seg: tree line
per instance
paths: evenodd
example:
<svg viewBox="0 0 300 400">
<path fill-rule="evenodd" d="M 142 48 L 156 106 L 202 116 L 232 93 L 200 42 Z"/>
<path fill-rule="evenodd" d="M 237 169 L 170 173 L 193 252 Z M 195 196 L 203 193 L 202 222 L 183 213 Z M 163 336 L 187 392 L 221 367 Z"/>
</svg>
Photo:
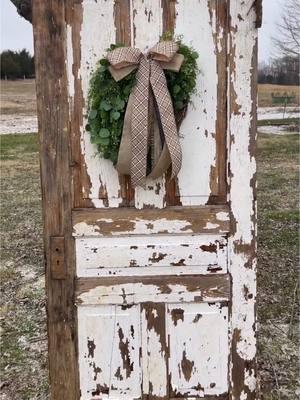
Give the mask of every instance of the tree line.
<svg viewBox="0 0 300 400">
<path fill-rule="evenodd" d="M 16 79 L 33 78 L 35 77 L 34 58 L 26 49 L 19 51 L 15 51 L 7 50 L 3 51 L 0 55 L 1 71 L 1 79 Z"/>
<path fill-rule="evenodd" d="M 272 59 L 269 63 L 260 63 L 258 67 L 258 83 L 276 84 L 283 85 L 299 85 L 299 75 L 300 71 L 299 66 L 299 56 L 289 56 L 287 55 L 282 57 Z"/>
</svg>

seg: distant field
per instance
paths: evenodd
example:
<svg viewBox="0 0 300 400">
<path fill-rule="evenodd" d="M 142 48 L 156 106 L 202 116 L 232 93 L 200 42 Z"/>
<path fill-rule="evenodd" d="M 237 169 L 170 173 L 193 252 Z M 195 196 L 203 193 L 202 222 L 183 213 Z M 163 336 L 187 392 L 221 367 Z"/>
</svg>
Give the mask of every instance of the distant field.
<svg viewBox="0 0 300 400">
<path fill-rule="evenodd" d="M 35 80 L 19 80 L 17 81 L 1 81 L 1 103 L 0 110 L 1 114 L 9 114 L 20 113 L 30 115 L 36 113 Z M 296 96 L 295 106 L 300 104 L 299 96 L 300 98 L 299 86 L 286 86 L 263 84 L 258 84 L 258 101 L 260 107 L 265 107 L 272 106 L 272 93 L 278 96 L 282 96 L 286 93 L 290 96 Z"/>
<path fill-rule="evenodd" d="M 0 96 L 1 100 L 0 111 L 1 114 L 13 114 L 17 113 L 29 115 L 36 114 L 36 101 L 35 80 L 33 79 L 31 80 L 25 80 L 9 81 L 1 80 L 1 87 Z"/>
<path fill-rule="evenodd" d="M 272 93 L 276 96 L 285 96 L 283 95 L 291 96 L 295 96 L 295 101 L 291 105 L 298 105 L 299 107 L 300 101 L 300 97 L 299 86 L 285 86 L 281 85 L 263 84 L 258 84 L 258 103 L 259 107 L 270 107 L 274 105 L 277 106 L 281 104 L 272 104 Z"/>
</svg>

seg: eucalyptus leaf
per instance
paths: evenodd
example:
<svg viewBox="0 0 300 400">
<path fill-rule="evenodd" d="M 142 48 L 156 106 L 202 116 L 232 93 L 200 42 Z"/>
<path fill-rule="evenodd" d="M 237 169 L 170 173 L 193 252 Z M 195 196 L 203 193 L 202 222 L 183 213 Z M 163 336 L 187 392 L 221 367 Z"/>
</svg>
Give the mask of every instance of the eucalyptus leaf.
<svg viewBox="0 0 300 400">
<path fill-rule="evenodd" d="M 125 105 L 125 101 L 120 98 L 117 98 L 114 105 L 115 105 L 116 110 L 121 110 L 123 109 Z"/>
<path fill-rule="evenodd" d="M 100 104 L 100 109 L 106 111 L 110 111 L 112 108 L 111 104 L 106 101 L 107 100 L 102 100 Z"/>
<path fill-rule="evenodd" d="M 181 89 L 179 85 L 175 84 L 173 88 L 173 92 L 175 95 L 181 91 Z"/>
<path fill-rule="evenodd" d="M 108 146 L 110 142 L 109 139 L 110 138 L 98 137 L 97 142 L 99 144 L 104 146 Z"/>
<path fill-rule="evenodd" d="M 97 110 L 93 109 L 91 109 L 89 113 L 89 119 L 93 120 L 94 119 L 96 118 L 97 114 Z"/>
<path fill-rule="evenodd" d="M 99 137 L 102 138 L 109 138 L 110 134 L 110 131 L 106 128 L 101 128 L 99 132 Z"/>
<path fill-rule="evenodd" d="M 116 111 L 113 111 L 111 114 L 111 115 L 113 119 L 114 120 L 118 120 L 119 119 L 121 115 L 120 112 Z"/>
</svg>

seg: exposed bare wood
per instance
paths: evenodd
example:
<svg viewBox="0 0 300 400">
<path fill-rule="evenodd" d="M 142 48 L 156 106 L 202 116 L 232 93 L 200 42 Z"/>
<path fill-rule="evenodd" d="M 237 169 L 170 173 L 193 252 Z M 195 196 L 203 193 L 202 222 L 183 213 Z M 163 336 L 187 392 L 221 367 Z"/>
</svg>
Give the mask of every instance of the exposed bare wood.
<svg viewBox="0 0 300 400">
<path fill-rule="evenodd" d="M 158 234 L 169 233 L 175 233 L 179 234 L 190 233 L 224 233 L 229 232 L 229 208 L 226 206 L 209 206 L 204 207 L 188 207 L 184 208 L 178 207 L 173 207 L 161 210 L 145 209 L 146 210 L 127 209 L 95 210 L 81 210 L 73 211 L 73 236 L 99 236 L 147 234 L 154 233 Z"/>
<path fill-rule="evenodd" d="M 136 304 L 146 302 L 176 302 L 183 301 L 205 302 L 228 301 L 230 294 L 230 276 L 226 274 L 220 275 L 165 276 L 157 277 L 123 277 L 101 278 L 78 278 L 76 281 L 76 296 L 78 304 Z"/>
<path fill-rule="evenodd" d="M 50 267 L 51 271 L 51 275 L 53 279 L 64 279 L 66 278 L 66 274 L 65 251 L 65 242 L 64 237 L 50 237 L 50 256 L 51 262 Z"/>
<path fill-rule="evenodd" d="M 227 103 L 228 99 L 227 92 L 227 84 L 228 80 L 227 73 L 227 67 L 228 63 L 227 54 L 228 28 L 228 6 L 226 1 L 221 1 L 215 0 L 216 24 L 215 44 L 217 51 L 218 98 L 218 106 L 216 125 L 216 141 L 217 175 L 216 179 L 217 185 L 217 191 L 211 195 L 216 195 L 219 199 L 214 199 L 219 205 L 221 201 L 226 202 L 227 190 L 226 176 L 227 148 Z"/>
<path fill-rule="evenodd" d="M 51 393 L 51 399 L 73 400 L 79 398 L 78 391 L 75 310 L 72 300 L 74 293 L 74 251 L 71 233 L 71 178 L 69 168 L 70 153 L 69 148 L 67 79 L 66 75 L 65 18 L 64 2 L 54 0 L 50 2 L 41 0 L 33 0 L 33 22 L 35 45 L 36 76 L 38 104 L 41 180 L 43 203 L 44 239 L 46 262 L 47 307 L 48 319 L 49 355 Z M 51 272 L 51 236 L 59 236 L 64 238 L 65 246 L 64 264 L 60 267 L 66 271 L 65 279 L 53 279 Z"/>
</svg>

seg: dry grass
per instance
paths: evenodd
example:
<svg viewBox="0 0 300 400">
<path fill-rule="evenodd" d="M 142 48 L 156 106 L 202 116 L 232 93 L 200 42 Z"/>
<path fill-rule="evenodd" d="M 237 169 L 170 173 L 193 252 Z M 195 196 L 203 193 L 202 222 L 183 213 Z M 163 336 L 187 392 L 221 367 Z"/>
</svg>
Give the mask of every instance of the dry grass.
<svg viewBox="0 0 300 400">
<path fill-rule="evenodd" d="M 7 81 L 1 80 L 1 89 L 0 91 L 1 99 L 0 114 L 13 114 L 18 113 L 30 115 L 32 114 L 36 114 L 36 99 L 35 80 L 27 80 Z"/>
<path fill-rule="evenodd" d="M 298 105 L 299 107 L 300 101 L 300 95 L 299 86 L 276 85 L 268 84 L 258 84 L 258 103 L 259 107 L 269 107 L 274 106 L 272 103 L 272 94 L 278 96 L 282 96 L 286 95 L 291 96 L 295 96 L 296 98 L 295 102 L 290 105 Z M 276 106 L 280 105 L 279 103 L 274 105 Z"/>
<path fill-rule="evenodd" d="M 1 81 L 1 105 L 0 110 L 2 114 L 24 113 L 31 114 L 36 112 L 35 85 L 35 80 L 19 80 L 17 81 Z M 295 104 L 299 105 L 300 101 L 300 94 L 298 86 L 285 86 L 265 84 L 258 84 L 258 94 L 259 106 L 263 107 L 272 106 L 272 93 L 279 95 L 282 95 L 286 93 L 289 95 L 295 95 L 297 99 Z"/>
</svg>

